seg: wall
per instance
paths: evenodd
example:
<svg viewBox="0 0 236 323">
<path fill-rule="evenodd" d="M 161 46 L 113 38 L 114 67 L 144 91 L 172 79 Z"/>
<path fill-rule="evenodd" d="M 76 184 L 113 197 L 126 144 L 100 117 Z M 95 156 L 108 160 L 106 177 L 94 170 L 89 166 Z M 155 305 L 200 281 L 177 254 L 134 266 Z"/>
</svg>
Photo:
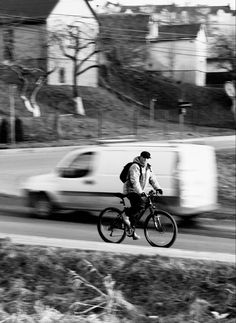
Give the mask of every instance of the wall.
<svg viewBox="0 0 236 323">
<path fill-rule="evenodd" d="M 191 40 L 182 40 L 180 41 L 170 41 L 154 42 L 149 45 L 150 51 L 150 58 L 149 62 L 153 65 L 148 67 L 149 70 L 159 71 L 163 71 L 163 75 L 167 77 L 172 77 L 177 80 L 181 80 L 183 82 L 187 82 L 195 84 L 195 76 L 196 64 L 195 57 L 188 54 L 195 53 L 195 42 Z"/>
<path fill-rule="evenodd" d="M 169 41 L 149 42 L 147 46 L 148 46 L 149 50 L 149 58 L 147 64 L 147 69 L 155 71 L 163 71 L 163 75 L 167 77 L 173 78 L 182 82 L 186 82 L 204 87 L 205 83 L 206 63 L 207 47 L 205 34 L 203 30 L 200 30 L 196 39 L 189 39 L 183 40 Z"/>
<path fill-rule="evenodd" d="M 12 28 L 14 31 L 14 56 L 16 60 L 27 59 L 34 59 L 41 58 L 43 54 L 43 49 L 42 43 L 45 30 L 43 25 L 28 25 L 30 24 L 14 25 L 14 24 L 8 28 Z M 0 32 L 0 60 L 4 59 L 3 58 L 3 53 L 4 47 L 3 40 L 3 36 L 2 32 L 3 28 L 1 25 Z"/>
<path fill-rule="evenodd" d="M 196 80 L 195 84 L 199 86 L 205 86 L 206 84 L 207 61 L 207 54 L 208 56 L 207 48 L 207 44 L 206 35 L 203 27 L 202 26 L 195 41 L 196 47 L 196 54 L 195 58 L 196 62 Z"/>
</svg>

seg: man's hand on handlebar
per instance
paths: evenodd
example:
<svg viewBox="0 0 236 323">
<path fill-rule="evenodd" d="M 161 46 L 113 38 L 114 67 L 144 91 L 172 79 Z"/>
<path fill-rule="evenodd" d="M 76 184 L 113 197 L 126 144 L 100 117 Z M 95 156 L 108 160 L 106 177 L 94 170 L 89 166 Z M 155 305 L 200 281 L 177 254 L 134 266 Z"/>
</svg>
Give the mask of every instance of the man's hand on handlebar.
<svg viewBox="0 0 236 323">
<path fill-rule="evenodd" d="M 157 195 L 163 195 L 163 190 L 161 189 L 157 189 L 156 192 Z"/>
<path fill-rule="evenodd" d="M 158 196 L 163 195 L 163 190 L 161 189 L 157 189 L 156 191 L 152 190 L 148 192 L 150 193 L 147 194 L 144 192 L 141 193 L 141 197 L 145 197 L 149 196 L 158 195 Z"/>
</svg>

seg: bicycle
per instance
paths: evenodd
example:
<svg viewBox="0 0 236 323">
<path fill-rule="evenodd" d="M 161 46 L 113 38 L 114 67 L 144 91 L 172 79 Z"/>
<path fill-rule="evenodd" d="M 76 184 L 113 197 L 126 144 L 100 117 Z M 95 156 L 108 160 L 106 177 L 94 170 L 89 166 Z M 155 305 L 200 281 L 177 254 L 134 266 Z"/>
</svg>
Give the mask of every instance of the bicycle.
<svg viewBox="0 0 236 323">
<path fill-rule="evenodd" d="M 163 247 L 167 248 L 173 245 L 175 241 L 177 236 L 178 230 L 176 222 L 172 216 L 167 212 L 159 209 L 153 204 L 157 202 L 153 200 L 160 195 L 156 195 L 154 191 L 150 191 L 146 196 L 147 199 L 144 210 L 134 219 L 131 219 L 131 230 L 134 230 L 136 226 L 143 216 L 148 208 L 150 212 L 145 221 L 143 226 L 145 238 L 151 246 L 158 247 Z M 124 223 L 123 219 L 123 215 L 127 208 L 125 202 L 125 198 L 128 196 L 121 193 L 116 193 L 113 195 L 121 199 L 120 203 L 124 206 L 123 210 L 113 207 L 109 207 L 103 210 L 100 214 L 98 219 L 97 228 L 100 236 L 105 242 L 112 243 L 121 243 L 125 239 L 126 235 L 131 235 L 133 231 L 130 234 L 130 228 Z"/>
</svg>

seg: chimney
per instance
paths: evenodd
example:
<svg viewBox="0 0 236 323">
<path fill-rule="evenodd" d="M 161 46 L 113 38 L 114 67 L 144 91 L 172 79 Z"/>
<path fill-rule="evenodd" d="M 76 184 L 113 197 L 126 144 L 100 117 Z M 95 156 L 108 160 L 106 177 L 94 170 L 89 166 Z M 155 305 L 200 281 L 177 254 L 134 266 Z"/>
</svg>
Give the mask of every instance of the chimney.
<svg viewBox="0 0 236 323">
<path fill-rule="evenodd" d="M 146 38 L 150 40 L 150 39 L 154 39 L 158 38 L 159 34 L 158 25 L 158 21 L 154 19 L 151 16 L 148 24 L 149 29 L 149 33 Z"/>
</svg>

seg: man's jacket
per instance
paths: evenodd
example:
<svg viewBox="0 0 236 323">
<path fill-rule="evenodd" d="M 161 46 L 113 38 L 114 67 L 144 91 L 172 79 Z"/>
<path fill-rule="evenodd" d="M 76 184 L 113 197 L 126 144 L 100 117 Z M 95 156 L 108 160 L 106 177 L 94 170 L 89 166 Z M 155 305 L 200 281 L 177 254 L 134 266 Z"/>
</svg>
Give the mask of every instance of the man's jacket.
<svg viewBox="0 0 236 323">
<path fill-rule="evenodd" d="M 123 187 L 123 193 L 126 194 L 134 192 L 140 194 L 145 191 L 145 189 L 149 182 L 149 184 L 156 190 L 161 188 L 154 174 L 152 173 L 150 165 L 145 166 L 141 164 L 139 157 L 137 157 L 132 161 L 134 162 L 129 169 L 128 178 Z M 141 169 L 141 174 L 140 172 Z"/>
</svg>

